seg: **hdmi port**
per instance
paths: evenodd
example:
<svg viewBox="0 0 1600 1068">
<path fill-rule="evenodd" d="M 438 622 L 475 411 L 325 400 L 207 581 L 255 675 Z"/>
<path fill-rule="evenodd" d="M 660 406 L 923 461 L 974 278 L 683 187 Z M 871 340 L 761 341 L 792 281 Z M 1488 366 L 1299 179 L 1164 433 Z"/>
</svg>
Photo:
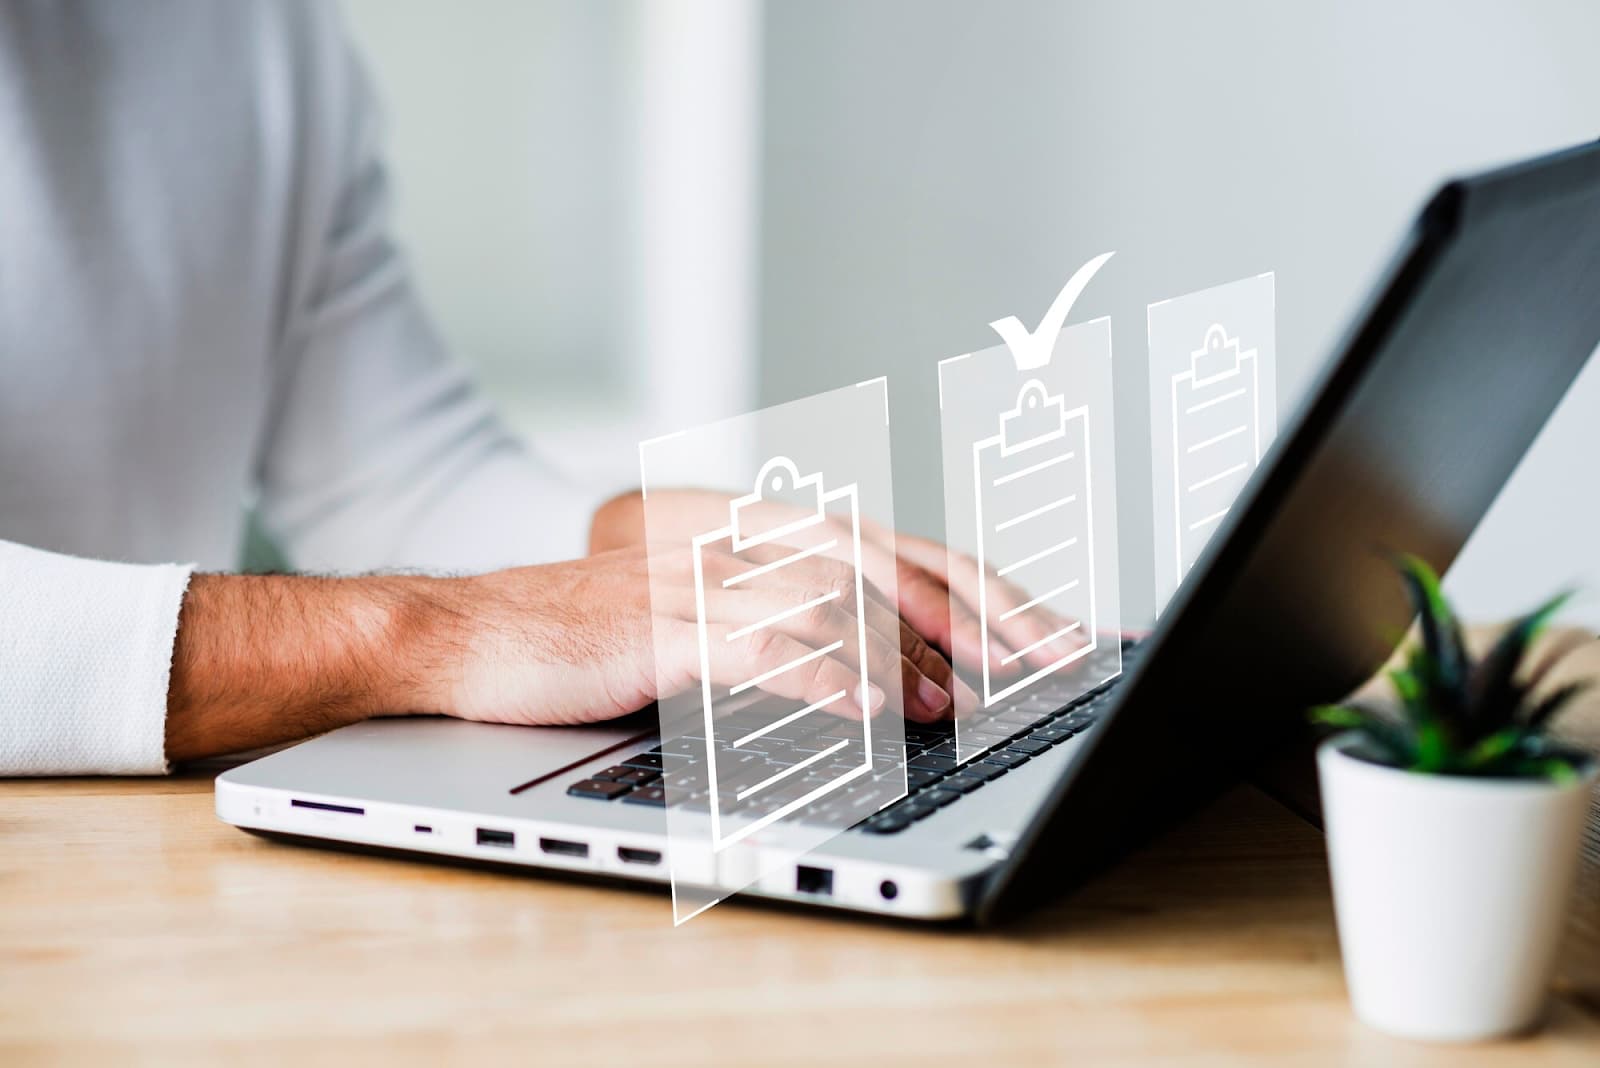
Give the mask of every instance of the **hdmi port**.
<svg viewBox="0 0 1600 1068">
<path fill-rule="evenodd" d="M 587 857 L 590 849 L 586 843 L 561 840 L 550 838 L 540 837 L 539 842 L 541 851 L 548 854 L 576 857 Z"/>
<path fill-rule="evenodd" d="M 629 847 L 618 847 L 618 856 L 621 861 L 632 864 L 657 865 L 663 860 L 661 851 Z"/>
</svg>

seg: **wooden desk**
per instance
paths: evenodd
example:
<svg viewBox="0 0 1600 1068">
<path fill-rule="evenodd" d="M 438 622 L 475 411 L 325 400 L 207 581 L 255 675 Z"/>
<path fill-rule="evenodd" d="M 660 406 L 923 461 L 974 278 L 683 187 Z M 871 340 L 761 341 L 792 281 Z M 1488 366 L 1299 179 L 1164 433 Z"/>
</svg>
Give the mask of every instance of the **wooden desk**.
<svg viewBox="0 0 1600 1068">
<path fill-rule="evenodd" d="M 941 1062 L 1208 1065 L 1593 1065 L 1600 1062 L 1600 834 L 1592 828 L 1581 890 L 1548 1027 L 1534 1038 L 1478 1047 L 1433 1047 L 1390 1040 L 1356 1023 L 1344 999 L 1321 834 L 1255 788 L 1243 785 L 1073 898 L 1015 928 L 994 932 L 925 931 L 730 904 L 674 930 L 665 896 L 295 848 L 251 837 L 214 820 L 209 774 L 167 780 L 72 780 L 0 782 L 0 1061 L 435 1063 L 444 1058 L 482 1063 L 709 1065 Z M 1590 643 L 1573 663 L 1600 672 L 1600 645 Z M 1600 744 L 1600 696 L 1581 731 Z"/>
</svg>

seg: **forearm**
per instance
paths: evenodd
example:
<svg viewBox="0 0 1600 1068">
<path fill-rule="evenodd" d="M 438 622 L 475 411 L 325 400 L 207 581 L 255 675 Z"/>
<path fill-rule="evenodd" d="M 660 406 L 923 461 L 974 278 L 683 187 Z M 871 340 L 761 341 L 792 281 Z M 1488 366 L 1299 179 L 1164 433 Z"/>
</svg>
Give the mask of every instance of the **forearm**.
<svg viewBox="0 0 1600 1068">
<path fill-rule="evenodd" d="M 437 627 L 434 588 L 448 581 L 407 576 L 333 579 L 293 576 L 196 575 L 183 601 L 174 652 L 166 725 L 166 754 L 174 761 L 276 744 L 319 733 L 382 713 L 432 710 L 416 707 Z"/>
</svg>

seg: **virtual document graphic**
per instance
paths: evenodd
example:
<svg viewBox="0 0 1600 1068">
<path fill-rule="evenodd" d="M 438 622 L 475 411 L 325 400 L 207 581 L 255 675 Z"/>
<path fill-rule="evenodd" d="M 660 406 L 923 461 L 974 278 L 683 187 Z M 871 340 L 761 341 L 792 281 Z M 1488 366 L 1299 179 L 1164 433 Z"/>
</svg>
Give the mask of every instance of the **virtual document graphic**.
<svg viewBox="0 0 1600 1068">
<path fill-rule="evenodd" d="M 1027 642 L 1000 656 L 1001 668 L 1024 667 L 1016 676 L 995 676 L 984 661 L 982 697 L 986 707 L 1094 649 L 1096 640 L 1093 510 L 1088 407 L 1082 404 L 1068 411 L 1061 395 L 1052 396 L 1041 382 L 1032 378 L 1021 388 L 1015 407 L 999 416 L 997 434 L 973 444 L 974 493 L 980 584 L 979 630 L 985 647 L 1001 640 L 993 629 L 1029 613 L 1037 622 Z M 1001 581 L 1024 572 L 1031 588 L 1045 587 L 1018 603 L 999 604 L 988 577 Z M 1044 665 L 1033 668 L 1026 658 L 1049 648 Z"/>
<path fill-rule="evenodd" d="M 729 526 L 695 537 L 695 575 L 705 737 L 717 737 L 710 666 L 714 642 L 734 643 L 749 636 L 772 631 L 805 612 L 832 604 L 846 611 L 851 627 L 815 649 L 796 647 L 792 658 L 730 685 L 728 695 L 735 698 L 784 676 L 811 670 L 818 659 L 840 653 L 847 642 L 854 644 L 856 661 L 863 666 L 854 696 L 857 708 L 870 708 L 865 595 L 860 560 L 860 517 L 855 483 L 825 493 L 819 473 L 802 477 L 788 458 L 776 457 L 760 470 L 754 492 L 731 501 Z M 826 723 L 828 743 L 781 766 L 764 767 L 764 775 L 751 778 L 740 758 L 756 751 L 765 755 L 775 743 L 793 736 L 796 725 L 811 726 L 829 709 L 840 707 L 851 694 L 843 687 L 810 701 L 769 699 L 762 708 L 763 720 L 721 746 L 707 745 L 709 799 L 713 849 L 720 850 L 871 771 L 871 717 Z M 714 635 L 707 618 L 706 582 L 728 589 L 741 588 L 760 578 L 776 576 L 819 553 L 845 556 L 853 573 L 853 589 L 833 589 L 779 608 L 772 615 Z M 778 546 L 780 555 L 718 580 L 705 574 L 705 549 L 720 545 L 736 554 L 763 545 Z M 778 495 L 788 490 L 803 492 L 795 515 L 785 509 L 776 516 L 763 516 L 764 492 Z M 730 829 L 723 825 L 721 802 L 743 807 L 749 817 Z M 838 504 L 845 524 L 836 527 L 827 521 L 829 504 Z"/>
<path fill-rule="evenodd" d="M 1230 510 L 1276 432 L 1273 275 L 1266 274 L 1149 306 L 1152 448 L 1158 603 L 1165 605 Z"/>
<path fill-rule="evenodd" d="M 957 720 L 957 759 L 964 761 L 1121 672 L 1110 322 L 1103 318 L 1062 328 L 1072 302 L 1109 254 L 1086 263 L 1061 292 L 1035 332 L 1027 332 L 1014 317 L 994 324 L 1007 344 L 940 362 L 939 373 L 949 571 L 953 576 L 972 575 L 972 583 L 951 582 L 952 626 L 973 632 L 966 643 L 957 636 L 957 665 L 982 698 L 980 712 Z"/>
<path fill-rule="evenodd" d="M 879 379 L 642 443 L 640 447 L 662 763 L 658 803 L 664 810 L 675 922 L 683 922 L 735 891 L 772 879 L 792 888 L 797 859 L 906 794 L 902 682 L 886 381 Z M 721 484 L 706 472 L 735 470 L 733 484 Z"/>
</svg>

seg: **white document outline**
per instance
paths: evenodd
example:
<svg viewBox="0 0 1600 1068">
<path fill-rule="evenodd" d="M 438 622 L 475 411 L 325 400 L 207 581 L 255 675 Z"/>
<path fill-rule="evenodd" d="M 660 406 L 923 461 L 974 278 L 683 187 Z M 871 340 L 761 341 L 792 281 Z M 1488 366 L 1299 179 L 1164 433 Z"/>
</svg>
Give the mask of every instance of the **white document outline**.
<svg viewBox="0 0 1600 1068">
<path fill-rule="evenodd" d="M 824 493 L 821 473 L 801 477 L 796 464 L 782 455 L 766 461 L 755 479 L 753 492 L 730 501 L 728 526 L 696 536 L 692 542 L 705 735 L 713 851 L 719 852 L 872 770 L 873 760 L 866 635 L 867 631 L 862 566 L 858 484 L 854 482 Z M 709 544 L 731 539 L 734 552 L 775 541 L 826 521 L 826 504 L 847 499 L 850 506 L 857 638 L 860 674 L 859 706 L 865 713 L 861 719 L 864 763 L 724 837 L 722 832 L 707 623 L 702 549 Z M 816 512 L 747 538 L 740 528 L 740 510 L 763 502 L 763 487 L 780 470 L 788 473 L 794 488 L 815 487 Z M 836 540 L 798 550 L 782 559 L 759 565 L 723 581 L 725 588 L 836 546 Z M 736 803 L 843 748 L 850 739 L 842 739 L 838 744 L 779 771 L 762 782 L 736 792 Z M 831 696 L 782 717 L 734 741 L 733 749 L 845 696 L 842 689 Z M 842 640 L 731 688 L 731 694 L 741 693 L 772 677 L 842 647 Z M 791 612 L 764 619 L 757 627 L 775 623 Z"/>
<path fill-rule="evenodd" d="M 1230 338 L 1223 324 L 1214 322 L 1207 329 L 1200 348 L 1190 352 L 1189 368 L 1172 375 L 1170 386 L 1170 405 L 1173 459 L 1172 467 L 1175 570 L 1177 581 L 1181 583 L 1188 571 L 1184 564 L 1184 515 L 1181 502 L 1184 493 L 1180 455 L 1178 388 L 1181 381 L 1188 380 L 1193 390 L 1239 375 L 1246 360 L 1250 362 L 1250 383 L 1248 389 L 1251 401 L 1251 418 L 1249 428 L 1253 436 L 1253 457 L 1248 469 L 1252 471 L 1261 463 L 1260 390 L 1258 348 L 1240 350 L 1240 339 Z M 1202 376 L 1198 373 L 1199 362 L 1204 356 L 1230 350 L 1234 357 L 1233 368 L 1219 373 Z M 1238 472 L 1241 468 L 1237 466 L 1224 472 L 1210 476 L 1188 487 L 1189 493 Z M 1231 510 L 1231 506 L 1201 518 L 1190 526 L 1190 531 L 1219 521 Z M 1247 428 L 1239 427 L 1189 447 L 1188 452 L 1214 444 Z M 1235 393 L 1209 399 L 1187 410 L 1186 415 L 1239 395 Z"/>
<path fill-rule="evenodd" d="M 997 692 L 992 692 L 989 657 L 982 657 L 985 708 L 1094 651 L 1098 646 L 1097 609 L 1096 601 L 1090 415 L 1087 404 L 1066 410 L 1063 395 L 1052 396 L 1041 381 L 1031 378 L 1020 388 L 1016 404 L 1009 412 L 998 413 L 999 432 L 973 443 L 974 499 L 976 519 L 980 636 L 983 649 L 989 648 L 989 618 L 987 604 L 987 577 L 989 573 L 985 542 L 983 451 L 998 446 L 1002 458 L 1063 438 L 1069 421 L 1081 418 L 1083 429 L 1085 530 L 1090 611 L 1088 623 L 1089 641 L 1083 646 Z M 1004 429 L 1009 418 L 1020 417 L 1029 391 L 1037 391 L 1045 408 L 1054 405 L 1061 416 L 1057 430 L 1015 443 L 1007 443 Z M 1040 516 L 1074 501 L 1076 493 L 996 525 L 997 531 L 1015 523 Z M 1044 552 L 995 570 L 998 576 L 1050 553 L 1073 546 L 1079 540 L 1074 535 Z M 1000 477 L 995 482 L 996 486 L 1021 475 L 1043 469 L 1072 455 L 1065 452 L 1058 457 Z M 1080 580 L 1076 579 L 1013 610 L 1011 615 L 1075 588 Z M 1082 619 L 1034 645 L 1045 644 L 1083 626 Z M 1032 647 L 1016 652 L 1011 660 L 1031 651 Z"/>
</svg>

